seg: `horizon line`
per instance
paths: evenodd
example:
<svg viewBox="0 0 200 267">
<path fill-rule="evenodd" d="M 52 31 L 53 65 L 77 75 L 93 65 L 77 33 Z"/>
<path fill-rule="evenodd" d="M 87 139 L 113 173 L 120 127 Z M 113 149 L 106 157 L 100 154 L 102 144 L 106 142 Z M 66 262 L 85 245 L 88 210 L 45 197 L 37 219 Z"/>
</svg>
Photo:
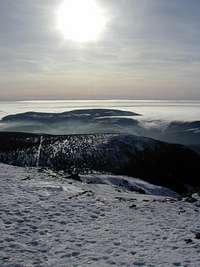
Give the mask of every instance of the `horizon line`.
<svg viewBox="0 0 200 267">
<path fill-rule="evenodd" d="M 192 102 L 199 102 L 200 100 L 200 99 L 128 99 L 118 98 L 108 99 L 104 99 L 98 98 L 100 99 L 26 99 L 22 100 L 16 99 L 7 99 L 0 100 L 0 102 L 74 102 L 91 102 L 98 101 L 115 102 L 113 101 L 126 102 L 133 101 L 140 102 L 144 101 L 153 102 L 161 101 L 162 102 L 170 102 L 168 101 L 175 102 L 187 102 L 185 101 Z"/>
</svg>

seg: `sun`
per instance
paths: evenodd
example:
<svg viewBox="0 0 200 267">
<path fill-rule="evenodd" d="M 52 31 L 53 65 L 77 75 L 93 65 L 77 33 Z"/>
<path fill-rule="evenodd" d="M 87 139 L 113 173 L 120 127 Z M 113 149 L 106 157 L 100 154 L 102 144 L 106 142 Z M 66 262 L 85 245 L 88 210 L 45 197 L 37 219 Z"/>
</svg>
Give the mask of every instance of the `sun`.
<svg viewBox="0 0 200 267">
<path fill-rule="evenodd" d="M 106 25 L 106 20 L 105 13 L 101 6 L 94 0 L 64 0 L 58 9 L 57 18 L 58 16 L 58 28 L 61 32 L 65 39 L 74 41 L 75 42 L 88 42 L 97 41 L 100 37 L 104 30 Z"/>
</svg>

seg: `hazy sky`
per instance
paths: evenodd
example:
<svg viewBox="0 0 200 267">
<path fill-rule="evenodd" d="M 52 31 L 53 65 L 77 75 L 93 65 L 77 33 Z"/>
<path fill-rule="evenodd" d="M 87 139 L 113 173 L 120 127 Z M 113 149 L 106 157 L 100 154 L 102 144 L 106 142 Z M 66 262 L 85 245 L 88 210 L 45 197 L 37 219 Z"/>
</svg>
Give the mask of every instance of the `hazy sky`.
<svg viewBox="0 0 200 267">
<path fill-rule="evenodd" d="M 80 43 L 67 40 L 57 28 L 57 10 L 63 0 L 0 0 L 0 100 L 15 99 L 97 99 L 111 98 L 152 99 L 200 99 L 200 0 L 97 0 L 98 4 L 102 7 L 108 20 L 105 30 L 97 42 Z"/>
</svg>

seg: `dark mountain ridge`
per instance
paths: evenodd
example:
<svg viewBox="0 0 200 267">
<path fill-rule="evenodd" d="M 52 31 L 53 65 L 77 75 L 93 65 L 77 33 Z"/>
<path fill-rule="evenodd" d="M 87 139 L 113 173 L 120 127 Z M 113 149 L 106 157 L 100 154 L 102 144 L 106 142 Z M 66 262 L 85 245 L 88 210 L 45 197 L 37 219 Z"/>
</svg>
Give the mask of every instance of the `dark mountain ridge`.
<svg viewBox="0 0 200 267">
<path fill-rule="evenodd" d="M 6 116 L 1 120 L 5 122 L 16 121 L 32 121 L 49 122 L 51 123 L 60 121 L 61 120 L 79 119 L 84 120 L 90 120 L 105 117 L 109 117 L 114 116 L 112 117 L 121 116 L 139 116 L 139 114 L 127 111 L 118 110 L 112 109 L 83 109 L 79 110 L 74 110 L 61 113 L 53 113 L 33 112 L 29 112 L 11 115 Z"/>
<path fill-rule="evenodd" d="M 200 187 L 200 181 L 199 177 L 200 169 L 200 155 L 189 149 L 181 145 L 165 143 L 148 138 L 131 135 L 115 134 L 100 134 L 78 135 L 47 135 L 19 133 L 2 133 L 0 135 L 0 161 L 8 164 L 20 166 L 40 167 L 51 168 L 58 171 L 63 170 L 69 173 L 81 173 L 102 172 L 132 176 L 141 178 L 154 184 L 166 186 L 180 193 L 187 191 L 187 185 L 194 187 Z"/>
<path fill-rule="evenodd" d="M 50 113 L 28 112 L 19 114 L 11 115 L 4 117 L 0 122 L 0 131 L 25 132 L 35 133 L 60 134 L 90 134 L 94 132 L 94 130 L 99 133 L 114 132 L 118 133 L 123 132 L 130 132 L 139 127 L 138 121 L 132 117 L 139 116 L 139 114 L 127 111 L 116 110 L 110 109 L 85 109 L 83 110 L 75 110 L 67 112 L 59 113 Z"/>
</svg>

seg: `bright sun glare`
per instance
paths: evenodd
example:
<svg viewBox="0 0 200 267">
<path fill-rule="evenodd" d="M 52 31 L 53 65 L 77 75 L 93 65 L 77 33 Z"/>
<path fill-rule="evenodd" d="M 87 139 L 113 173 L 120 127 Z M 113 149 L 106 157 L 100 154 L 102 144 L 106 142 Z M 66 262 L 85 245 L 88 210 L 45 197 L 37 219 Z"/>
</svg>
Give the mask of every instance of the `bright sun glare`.
<svg viewBox="0 0 200 267">
<path fill-rule="evenodd" d="M 58 28 L 62 33 L 65 39 L 71 40 L 77 42 L 86 42 L 95 41 L 99 39 L 101 34 L 104 30 L 106 23 L 106 18 L 103 9 L 99 6 L 95 0 L 65 0 L 60 6 L 58 10 Z"/>
</svg>

